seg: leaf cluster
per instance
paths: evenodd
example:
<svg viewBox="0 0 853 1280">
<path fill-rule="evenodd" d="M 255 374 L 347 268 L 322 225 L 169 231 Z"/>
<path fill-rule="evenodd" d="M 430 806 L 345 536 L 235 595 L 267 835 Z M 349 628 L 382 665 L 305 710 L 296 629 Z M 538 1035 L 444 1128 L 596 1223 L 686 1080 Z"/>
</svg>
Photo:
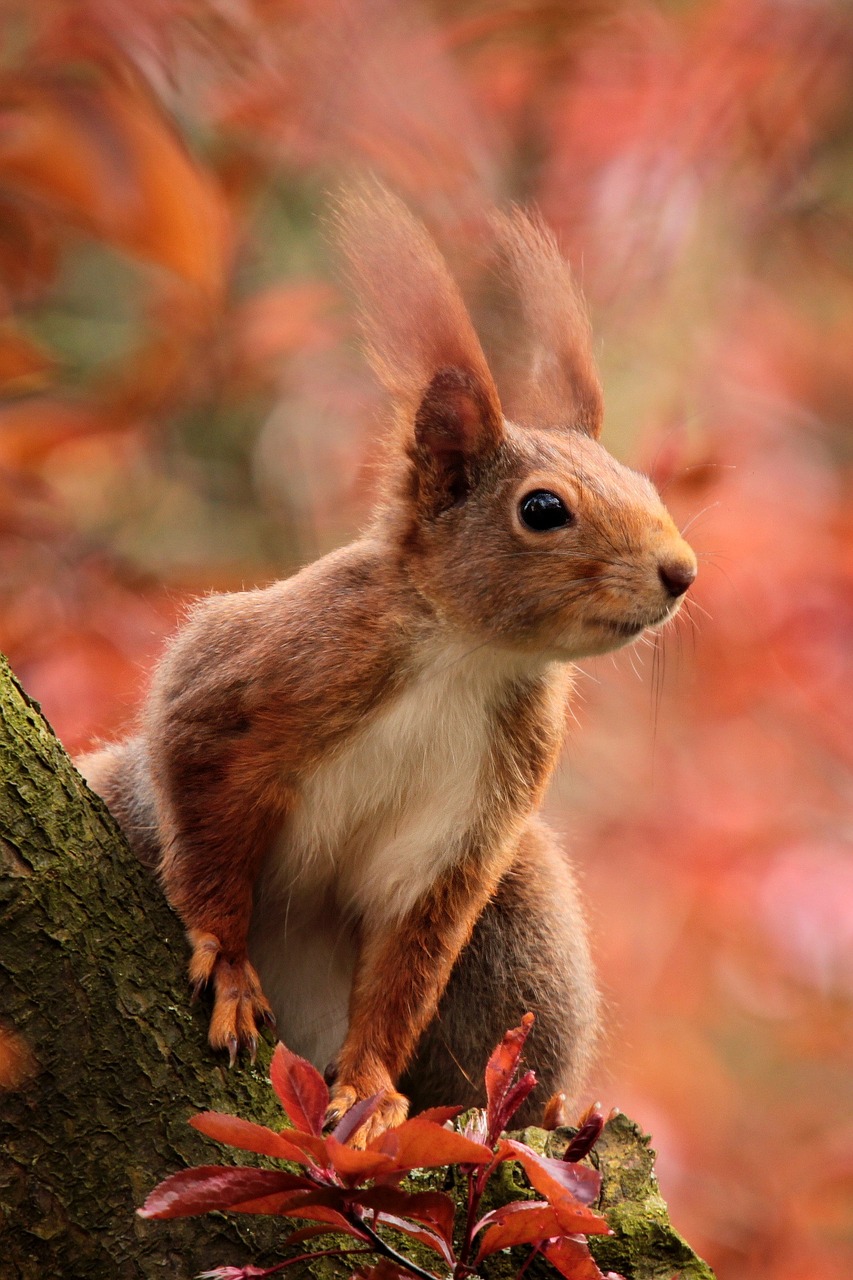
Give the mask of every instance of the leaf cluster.
<svg viewBox="0 0 853 1280">
<path fill-rule="evenodd" d="M 205 1273 L 209 1280 L 240 1280 L 276 1274 L 295 1264 L 326 1256 L 353 1257 L 358 1280 L 467 1280 L 490 1255 L 514 1246 L 529 1246 L 516 1274 L 520 1277 L 538 1253 L 568 1280 L 605 1280 L 588 1250 L 587 1235 L 611 1233 L 606 1220 L 591 1208 L 601 1190 L 601 1174 L 579 1163 L 600 1134 L 604 1121 L 598 1108 L 589 1112 L 561 1160 L 541 1155 L 523 1142 L 504 1136 L 511 1120 L 537 1082 L 533 1071 L 521 1072 L 521 1054 L 534 1017 L 527 1013 L 519 1027 L 508 1031 L 489 1059 L 485 1075 L 487 1107 L 471 1114 L 462 1133 L 449 1126 L 462 1108 L 442 1107 L 429 1109 L 376 1137 L 362 1150 L 348 1144 L 380 1104 L 381 1094 L 357 1103 L 329 1133 L 322 1132 L 330 1093 L 316 1068 L 279 1043 L 273 1056 L 269 1079 L 292 1127 L 277 1131 L 232 1115 L 206 1111 L 189 1120 L 195 1129 L 219 1142 L 278 1161 L 291 1168 L 200 1166 L 174 1174 L 155 1187 L 139 1211 L 142 1217 L 164 1219 L 197 1215 L 214 1210 L 270 1215 L 305 1222 L 287 1235 L 282 1246 L 288 1249 L 334 1231 L 353 1243 L 293 1254 L 268 1269 L 224 1267 Z M 504 1161 L 519 1162 L 538 1199 L 516 1200 L 482 1214 L 481 1207 L 492 1175 Z M 465 1185 L 464 1206 L 458 1212 L 453 1198 L 441 1190 L 409 1190 L 403 1182 L 417 1170 L 452 1169 Z M 437 1271 L 427 1270 L 388 1240 L 388 1231 L 422 1245 L 437 1256 Z"/>
</svg>

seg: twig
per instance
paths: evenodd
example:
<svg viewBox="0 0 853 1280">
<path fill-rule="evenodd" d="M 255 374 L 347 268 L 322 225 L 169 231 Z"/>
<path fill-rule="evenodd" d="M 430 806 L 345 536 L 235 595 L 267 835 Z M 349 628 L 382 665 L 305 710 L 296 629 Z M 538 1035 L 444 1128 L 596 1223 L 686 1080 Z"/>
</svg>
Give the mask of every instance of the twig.
<svg viewBox="0 0 853 1280">
<path fill-rule="evenodd" d="M 528 1256 L 516 1274 L 515 1280 L 520 1280 L 534 1259 L 541 1249 L 541 1243 L 540 1243 L 533 1246 Z"/>
<path fill-rule="evenodd" d="M 357 1213 L 353 1211 L 350 1216 L 350 1221 L 374 1243 L 376 1251 L 380 1253 L 398 1266 L 423 1280 L 438 1280 L 438 1277 L 427 1271 L 397 1252 Z"/>
</svg>

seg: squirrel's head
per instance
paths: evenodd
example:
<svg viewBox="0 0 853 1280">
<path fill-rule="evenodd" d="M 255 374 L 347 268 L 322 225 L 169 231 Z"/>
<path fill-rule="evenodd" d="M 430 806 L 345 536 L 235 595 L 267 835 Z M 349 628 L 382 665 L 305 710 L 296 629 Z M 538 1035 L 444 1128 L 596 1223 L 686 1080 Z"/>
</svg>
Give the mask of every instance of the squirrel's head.
<svg viewBox="0 0 853 1280">
<path fill-rule="evenodd" d="M 696 560 L 648 479 L 621 465 L 598 443 L 602 417 L 602 394 L 591 356 L 588 320 L 570 270 L 545 226 L 518 211 L 495 219 L 497 238 L 521 300 L 525 342 L 505 412 L 460 293 L 432 239 L 401 202 L 378 185 L 363 189 L 343 203 L 339 224 L 362 309 L 362 323 L 371 362 L 396 404 L 396 486 L 382 515 L 387 534 L 398 542 L 406 569 L 419 591 L 443 616 L 474 636 L 549 656 L 572 659 L 617 648 L 673 616 L 696 574 Z"/>
</svg>

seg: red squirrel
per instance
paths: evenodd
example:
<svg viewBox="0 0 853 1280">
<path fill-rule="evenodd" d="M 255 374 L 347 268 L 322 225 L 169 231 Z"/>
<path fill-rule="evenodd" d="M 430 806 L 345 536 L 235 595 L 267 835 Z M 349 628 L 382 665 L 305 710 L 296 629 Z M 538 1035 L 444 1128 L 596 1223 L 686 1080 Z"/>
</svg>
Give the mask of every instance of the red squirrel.
<svg viewBox="0 0 853 1280">
<path fill-rule="evenodd" d="M 461 294 L 432 238 L 399 200 L 377 185 L 361 189 L 341 204 L 340 233 L 360 303 L 368 357 L 391 400 L 394 422 L 382 497 L 369 528 L 358 540 L 265 589 L 209 596 L 196 604 L 157 668 L 138 736 L 88 756 L 81 765 L 142 857 L 157 864 L 165 893 L 188 929 L 191 983 L 214 989 L 209 1039 L 214 1049 L 255 1054 L 260 1023 L 275 1021 L 288 1045 L 330 1071 L 330 1124 L 360 1100 L 381 1092 L 382 1104 L 358 1136 L 360 1143 L 405 1117 L 409 1103 L 473 1103 L 487 1051 L 528 1008 L 537 1014 L 527 1053 L 546 1094 L 579 1091 L 600 1017 L 582 910 L 569 865 L 537 811 L 560 748 L 575 660 L 623 646 L 673 617 L 696 574 L 696 561 L 649 481 L 615 461 L 599 443 L 603 396 L 591 356 L 588 320 L 570 270 L 545 226 L 520 211 L 495 217 L 496 238 L 524 316 L 523 366 L 504 409 Z"/>
</svg>

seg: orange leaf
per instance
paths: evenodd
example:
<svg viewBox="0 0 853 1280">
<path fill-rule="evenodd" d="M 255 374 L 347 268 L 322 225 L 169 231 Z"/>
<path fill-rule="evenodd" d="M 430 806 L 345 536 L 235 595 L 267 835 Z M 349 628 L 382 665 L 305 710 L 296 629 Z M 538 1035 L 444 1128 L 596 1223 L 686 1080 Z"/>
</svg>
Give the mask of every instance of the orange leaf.
<svg viewBox="0 0 853 1280">
<path fill-rule="evenodd" d="M 342 1144 L 331 1134 L 325 1141 L 330 1161 L 337 1172 L 346 1177 L 356 1177 L 361 1181 L 374 1177 L 380 1173 L 395 1168 L 395 1163 L 391 1156 L 371 1150 L 360 1150 Z"/>
<path fill-rule="evenodd" d="M 220 296 L 224 283 L 227 253 L 227 225 L 224 203 L 211 177 L 190 156 L 173 126 L 149 95 L 128 80 L 85 85 L 42 77 L 38 80 L 8 79 L 0 103 L 0 177 L 4 186 L 45 204 L 71 222 L 141 258 L 152 260 L 176 273 L 214 299 Z"/>
<path fill-rule="evenodd" d="M 585 1206 L 549 1168 L 547 1159 L 539 1156 L 524 1144 L 507 1139 L 502 1145 L 503 1150 L 511 1150 L 524 1169 L 531 1184 L 553 1206 L 562 1234 L 610 1234 L 610 1229 L 605 1219 Z M 597 1180 L 600 1176 L 590 1170 L 582 1170 L 576 1165 L 553 1161 L 553 1165 L 562 1165 L 560 1172 L 561 1177 L 582 1172 Z M 589 1188 L 582 1184 L 577 1189 L 588 1194 Z"/>
<path fill-rule="evenodd" d="M 55 363 L 51 356 L 41 347 L 7 323 L 0 328 L 0 392 L 10 395 L 40 389 L 48 380 L 48 376 Z"/>
<path fill-rule="evenodd" d="M 402 1171 L 418 1168 L 432 1168 L 454 1163 L 481 1165 L 491 1162 L 492 1154 L 490 1149 L 455 1132 L 444 1128 L 430 1121 L 413 1118 L 394 1128 L 386 1131 L 368 1145 L 368 1150 L 382 1152 L 393 1157 L 393 1168 Z"/>
<path fill-rule="evenodd" d="M 550 1237 L 562 1234 L 562 1228 L 553 1207 L 546 1202 L 512 1203 L 483 1219 L 487 1227 L 481 1239 L 475 1263 L 476 1267 L 486 1257 L 503 1248 L 526 1243 L 537 1243 Z"/>
<path fill-rule="evenodd" d="M 605 1280 L 590 1253 L 588 1245 L 584 1241 L 565 1238 L 557 1240 L 548 1240 L 543 1245 L 541 1251 L 555 1269 L 568 1280 Z"/>
<path fill-rule="evenodd" d="M 302 1162 L 303 1156 L 302 1152 L 282 1136 L 268 1128 L 242 1119 L 236 1116 L 211 1111 L 198 1114 L 189 1118 L 189 1124 L 207 1137 L 236 1148 L 280 1159 Z"/>
<path fill-rule="evenodd" d="M 90 407 L 43 397 L 32 397 L 0 406 L 0 466 L 21 470 L 36 469 L 54 448 L 70 439 L 120 428 L 126 425 L 123 420 L 112 420 L 106 413 L 99 413 Z"/>
</svg>

